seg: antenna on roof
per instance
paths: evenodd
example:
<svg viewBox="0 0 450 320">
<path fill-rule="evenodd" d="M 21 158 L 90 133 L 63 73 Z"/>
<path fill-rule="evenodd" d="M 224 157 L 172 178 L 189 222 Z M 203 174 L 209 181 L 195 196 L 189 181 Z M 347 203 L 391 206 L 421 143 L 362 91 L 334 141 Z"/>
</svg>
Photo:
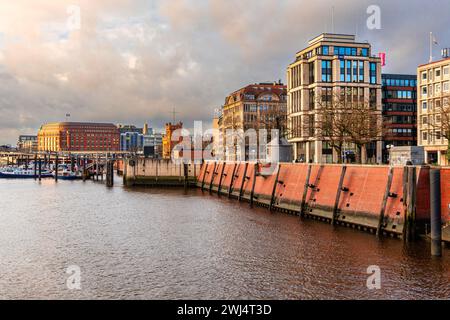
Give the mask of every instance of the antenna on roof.
<svg viewBox="0 0 450 320">
<path fill-rule="evenodd" d="M 176 120 L 176 115 L 180 113 L 175 111 L 177 110 L 174 108 L 173 108 L 172 112 L 169 112 L 172 114 L 173 120 L 173 124 L 175 124 Z"/>
<path fill-rule="evenodd" d="M 331 11 L 331 33 L 335 34 L 333 33 L 335 33 L 334 18 L 334 6 L 332 6 Z"/>
</svg>

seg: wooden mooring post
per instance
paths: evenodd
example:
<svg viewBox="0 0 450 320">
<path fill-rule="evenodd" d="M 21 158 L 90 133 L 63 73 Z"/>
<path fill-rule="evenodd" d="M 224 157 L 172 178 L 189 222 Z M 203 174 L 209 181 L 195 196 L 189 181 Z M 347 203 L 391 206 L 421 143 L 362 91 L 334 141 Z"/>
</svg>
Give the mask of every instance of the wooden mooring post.
<svg viewBox="0 0 450 320">
<path fill-rule="evenodd" d="M 114 161 L 112 160 L 108 160 L 106 163 L 106 186 L 109 187 L 113 187 L 114 185 Z"/>
<path fill-rule="evenodd" d="M 55 159 L 55 169 L 54 167 L 55 172 L 54 176 L 56 183 L 58 180 L 58 172 L 59 168 L 58 168 L 59 166 L 58 165 L 59 163 L 58 154 L 56 154 Z"/>
<path fill-rule="evenodd" d="M 38 180 L 41 181 L 42 177 L 41 178 L 42 172 L 42 161 L 39 157 L 38 164 Z"/>
<path fill-rule="evenodd" d="M 431 255 L 438 257 L 442 256 L 442 227 L 441 204 L 441 182 L 440 169 L 430 169 L 430 207 L 431 211 L 430 213 L 431 235 Z"/>
<path fill-rule="evenodd" d="M 417 187 L 417 167 L 409 166 L 405 168 L 406 176 L 404 180 L 404 190 L 406 190 L 406 205 L 404 233 L 404 238 L 405 242 L 410 242 L 416 240 L 416 209 Z"/>
<path fill-rule="evenodd" d="M 34 180 L 38 179 L 37 178 L 37 161 L 38 157 L 37 159 L 37 154 L 35 154 L 34 159 Z"/>
</svg>

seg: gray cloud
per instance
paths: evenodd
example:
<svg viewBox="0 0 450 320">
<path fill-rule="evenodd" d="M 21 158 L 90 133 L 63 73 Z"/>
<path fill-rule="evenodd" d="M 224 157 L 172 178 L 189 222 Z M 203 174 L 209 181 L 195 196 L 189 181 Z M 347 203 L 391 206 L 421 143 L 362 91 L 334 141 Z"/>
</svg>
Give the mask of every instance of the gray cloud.
<svg viewBox="0 0 450 320">
<path fill-rule="evenodd" d="M 286 67 L 294 59 L 295 53 L 306 46 L 308 40 L 322 32 L 331 31 L 331 7 L 335 6 L 335 31 L 341 33 L 357 33 L 358 40 L 372 42 L 375 52 L 386 51 L 389 59 L 384 72 L 415 73 L 417 65 L 428 61 L 428 34 L 432 30 L 442 46 L 450 46 L 448 24 L 450 12 L 450 3 L 446 0 L 420 1 L 396 1 L 380 0 L 375 3 L 364 0 L 317 1 L 287 0 L 185 0 L 155 1 L 137 0 L 79 1 L 81 12 L 81 29 L 70 32 L 66 29 L 67 8 L 73 1 L 38 0 L 32 8 L 26 0 L 18 0 L 0 5 L 0 131 L 0 143 L 15 143 L 18 134 L 34 133 L 43 122 L 64 120 L 65 113 L 72 113 L 72 120 L 86 120 L 141 124 L 145 121 L 158 128 L 171 119 L 171 109 L 176 107 L 179 116 L 189 127 L 194 119 L 210 122 L 216 108 L 222 104 L 226 95 L 246 84 L 261 81 L 284 80 Z M 371 3 L 381 6 L 382 29 L 371 31 L 366 28 L 366 9 Z M 434 56 L 438 57 L 440 48 L 436 47 Z"/>
</svg>

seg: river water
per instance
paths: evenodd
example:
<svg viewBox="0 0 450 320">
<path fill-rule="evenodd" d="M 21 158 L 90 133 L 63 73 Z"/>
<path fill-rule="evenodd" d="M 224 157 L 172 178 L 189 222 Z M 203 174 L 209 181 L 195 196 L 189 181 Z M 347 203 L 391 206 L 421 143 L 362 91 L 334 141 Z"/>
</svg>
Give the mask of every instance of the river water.
<svg viewBox="0 0 450 320">
<path fill-rule="evenodd" d="M 450 299 L 450 249 L 444 250 L 444 258 L 430 258 L 428 243 L 420 242 L 406 249 L 401 240 L 391 239 L 377 240 L 375 236 L 346 228 L 336 227 L 279 213 L 270 213 L 265 209 L 250 209 L 247 204 L 195 190 L 166 189 L 124 188 L 116 178 L 116 187 L 109 189 L 99 182 L 74 182 L 46 180 L 41 182 L 0 180 L 0 299 L 45 299 L 288 299 Z M 370 290 L 366 287 L 368 266 L 378 266 L 381 273 L 381 289 Z M 69 266 L 77 266 L 81 273 L 78 279 L 81 289 L 69 289 L 66 283 L 71 274 L 66 273 Z"/>
</svg>

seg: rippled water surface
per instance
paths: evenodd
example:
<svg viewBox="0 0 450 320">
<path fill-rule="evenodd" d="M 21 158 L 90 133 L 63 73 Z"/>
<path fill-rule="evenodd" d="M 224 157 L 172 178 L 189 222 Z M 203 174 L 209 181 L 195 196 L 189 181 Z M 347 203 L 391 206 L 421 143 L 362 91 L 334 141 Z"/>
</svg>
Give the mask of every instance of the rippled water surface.
<svg viewBox="0 0 450 320">
<path fill-rule="evenodd" d="M 0 298 L 75 299 L 79 298 L 98 299 L 370 299 L 392 298 L 405 299 L 450 298 L 450 249 L 445 250 L 442 259 L 430 258 L 428 243 L 419 243 L 409 248 L 404 248 L 402 241 L 393 239 L 378 240 L 372 235 L 345 228 L 337 228 L 315 221 L 301 221 L 296 217 L 278 213 L 271 214 L 265 209 L 249 209 L 248 204 L 192 190 L 186 194 L 183 190 L 127 189 L 118 182 L 112 190 L 99 183 L 89 182 L 17 181 L 0 180 Z M 66 284 L 66 270 L 71 264 L 81 267 L 81 290 L 68 290 Z M 381 290 L 367 290 L 367 267 L 374 264 L 381 268 Z"/>
</svg>

